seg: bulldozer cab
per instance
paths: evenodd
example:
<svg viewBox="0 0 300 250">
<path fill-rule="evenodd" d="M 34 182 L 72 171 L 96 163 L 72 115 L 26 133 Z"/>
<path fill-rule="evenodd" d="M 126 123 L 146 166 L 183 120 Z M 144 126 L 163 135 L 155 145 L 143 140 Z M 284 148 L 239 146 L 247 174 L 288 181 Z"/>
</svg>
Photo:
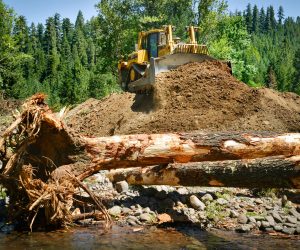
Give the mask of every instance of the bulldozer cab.
<svg viewBox="0 0 300 250">
<path fill-rule="evenodd" d="M 151 57 L 155 58 L 159 56 L 160 53 L 159 53 L 161 49 L 165 48 L 166 44 L 167 44 L 167 40 L 165 32 L 159 31 L 155 31 L 157 32 L 146 33 L 148 34 L 142 34 L 142 41 L 141 45 L 142 45 L 140 49 L 146 50 L 148 54 L 148 59 L 149 61 Z"/>
</svg>

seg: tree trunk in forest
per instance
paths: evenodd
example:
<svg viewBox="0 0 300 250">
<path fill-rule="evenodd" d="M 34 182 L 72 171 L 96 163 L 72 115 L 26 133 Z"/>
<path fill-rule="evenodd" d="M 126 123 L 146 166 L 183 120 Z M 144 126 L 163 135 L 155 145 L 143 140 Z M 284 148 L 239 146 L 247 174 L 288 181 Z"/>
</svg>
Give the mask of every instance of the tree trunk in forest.
<svg viewBox="0 0 300 250">
<path fill-rule="evenodd" d="M 300 156 L 287 157 L 281 157 L 270 157 L 247 160 L 236 160 L 201 162 L 186 163 L 182 164 L 176 163 L 165 166 L 155 166 L 140 168 L 135 168 L 111 170 L 106 176 L 113 182 L 125 180 L 131 185 L 155 185 L 186 186 L 202 186 L 225 187 L 254 188 L 300 188 Z"/>
</svg>

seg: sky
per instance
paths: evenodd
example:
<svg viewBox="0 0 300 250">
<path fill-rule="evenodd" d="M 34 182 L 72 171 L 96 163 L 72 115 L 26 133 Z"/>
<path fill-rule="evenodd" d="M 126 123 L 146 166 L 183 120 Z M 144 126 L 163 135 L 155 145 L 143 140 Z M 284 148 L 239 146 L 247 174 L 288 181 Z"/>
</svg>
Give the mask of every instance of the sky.
<svg viewBox="0 0 300 250">
<path fill-rule="evenodd" d="M 28 23 L 32 22 L 37 23 L 39 22 L 44 23 L 47 18 L 54 15 L 55 13 L 59 13 L 62 18 L 67 17 L 71 19 L 74 23 L 79 10 L 83 12 L 85 18 L 89 19 L 93 16 L 97 15 L 97 11 L 94 5 L 100 1 L 98 0 L 2 0 L 8 5 L 14 9 L 18 15 L 24 15 L 27 19 Z M 229 10 L 233 11 L 238 10 L 244 10 L 249 2 L 253 5 L 257 4 L 259 8 L 268 6 L 273 5 L 277 12 L 278 7 L 281 5 L 284 7 L 286 17 L 289 16 L 295 17 L 300 14 L 300 0 L 227 0 L 229 6 Z"/>
</svg>

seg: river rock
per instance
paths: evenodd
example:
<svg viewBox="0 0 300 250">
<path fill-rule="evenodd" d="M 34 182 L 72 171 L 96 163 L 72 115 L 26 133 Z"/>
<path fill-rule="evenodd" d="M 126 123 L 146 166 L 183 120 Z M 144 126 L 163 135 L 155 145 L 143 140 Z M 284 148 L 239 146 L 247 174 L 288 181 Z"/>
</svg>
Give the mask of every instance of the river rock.
<svg viewBox="0 0 300 250">
<path fill-rule="evenodd" d="M 113 216 L 119 216 L 121 214 L 122 210 L 120 206 L 113 206 L 112 208 L 108 209 L 108 213 Z"/>
<path fill-rule="evenodd" d="M 281 199 L 281 203 L 282 207 L 285 207 L 288 201 L 287 196 L 285 195 L 283 195 Z"/>
<path fill-rule="evenodd" d="M 239 215 L 239 213 L 235 210 L 230 210 L 230 217 L 233 218 L 237 218 Z"/>
<path fill-rule="evenodd" d="M 222 198 L 218 198 L 217 201 L 218 204 L 222 205 L 226 205 L 228 202 L 226 199 Z"/>
<path fill-rule="evenodd" d="M 256 200 L 255 198 L 255 203 L 258 204 L 263 204 L 263 203 L 262 199 L 258 198 Z"/>
<path fill-rule="evenodd" d="M 271 216 L 266 216 L 266 220 L 270 223 L 268 224 L 273 227 L 275 225 L 275 221 L 273 217 Z"/>
<path fill-rule="evenodd" d="M 153 215 L 152 215 L 148 213 L 144 213 L 140 215 L 140 221 L 144 222 L 151 223 L 155 220 L 154 219 Z"/>
<path fill-rule="evenodd" d="M 141 210 L 145 213 L 150 213 L 151 211 L 152 210 L 148 207 L 144 208 Z"/>
<path fill-rule="evenodd" d="M 244 214 L 240 214 L 237 219 L 240 224 L 247 224 L 248 220 L 247 216 Z"/>
<path fill-rule="evenodd" d="M 248 218 L 250 223 L 256 224 L 256 222 L 255 218 L 250 216 L 249 218 Z"/>
<path fill-rule="evenodd" d="M 265 229 L 266 228 L 270 227 L 270 223 L 267 221 L 262 221 L 261 226 L 261 227 Z"/>
<path fill-rule="evenodd" d="M 296 229 L 296 232 L 299 236 L 300 232 L 300 227 L 299 225 Z"/>
<path fill-rule="evenodd" d="M 296 224 L 297 222 L 297 218 L 291 216 L 287 216 L 286 219 L 287 222 L 290 223 Z"/>
<path fill-rule="evenodd" d="M 295 232 L 295 228 L 290 228 L 284 227 L 286 228 L 283 228 L 282 232 L 286 234 L 293 235 Z"/>
<path fill-rule="evenodd" d="M 181 187 L 177 189 L 178 194 L 183 195 L 187 195 L 189 193 L 187 189 L 188 188 L 182 187 Z"/>
<path fill-rule="evenodd" d="M 275 221 L 275 222 L 280 223 L 284 222 L 283 221 L 281 217 L 277 211 L 273 211 L 271 214 L 273 218 Z"/>
<path fill-rule="evenodd" d="M 129 220 L 128 218 L 127 223 L 132 226 L 136 226 L 138 224 L 136 222 L 130 219 Z"/>
<path fill-rule="evenodd" d="M 247 224 L 243 224 L 245 225 L 240 225 L 236 230 L 237 232 L 241 232 L 244 233 L 248 232 L 252 229 L 251 225 Z"/>
<path fill-rule="evenodd" d="M 122 193 L 124 193 L 128 191 L 129 190 L 129 186 L 127 182 L 125 181 L 119 181 L 121 182 L 117 182 L 115 185 L 117 192 Z"/>
<path fill-rule="evenodd" d="M 283 226 L 278 224 L 274 226 L 274 230 L 277 231 L 281 232 L 283 230 Z"/>
<path fill-rule="evenodd" d="M 202 201 L 206 203 L 207 202 L 213 201 L 213 199 L 212 195 L 207 193 L 208 194 L 206 194 L 202 197 L 201 198 Z"/>
<path fill-rule="evenodd" d="M 123 215 L 124 214 L 128 214 L 132 212 L 132 210 L 131 209 L 127 207 L 123 207 L 122 210 Z"/>
<path fill-rule="evenodd" d="M 300 213 L 297 212 L 295 208 L 292 208 L 289 212 L 291 215 L 295 217 L 299 220 L 300 220 Z"/>
<path fill-rule="evenodd" d="M 202 211 L 206 208 L 205 204 L 201 201 L 194 195 L 190 196 L 190 203 L 193 208 L 197 210 Z"/>
</svg>

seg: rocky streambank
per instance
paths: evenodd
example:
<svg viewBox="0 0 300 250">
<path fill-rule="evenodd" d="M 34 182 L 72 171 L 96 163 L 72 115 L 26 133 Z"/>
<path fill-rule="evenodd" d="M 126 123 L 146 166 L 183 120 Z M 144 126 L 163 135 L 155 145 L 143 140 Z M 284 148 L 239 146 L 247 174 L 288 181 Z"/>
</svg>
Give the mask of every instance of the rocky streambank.
<svg viewBox="0 0 300 250">
<path fill-rule="evenodd" d="M 110 197 L 105 201 L 109 213 L 117 223 L 123 225 L 140 226 L 176 223 L 190 223 L 198 226 L 203 229 L 208 229 L 215 228 L 227 230 L 234 230 L 241 233 L 254 232 L 265 232 L 274 235 L 300 235 L 300 206 L 297 205 L 297 193 L 293 191 L 266 190 L 254 190 L 230 188 L 211 188 L 189 187 L 149 186 L 130 186 L 124 181 L 114 184 L 114 185 L 100 173 L 87 180 L 88 185 L 97 193 L 97 191 L 103 195 L 106 191 L 106 197 Z M 80 223 L 89 223 L 89 220 L 85 220 Z"/>
</svg>

